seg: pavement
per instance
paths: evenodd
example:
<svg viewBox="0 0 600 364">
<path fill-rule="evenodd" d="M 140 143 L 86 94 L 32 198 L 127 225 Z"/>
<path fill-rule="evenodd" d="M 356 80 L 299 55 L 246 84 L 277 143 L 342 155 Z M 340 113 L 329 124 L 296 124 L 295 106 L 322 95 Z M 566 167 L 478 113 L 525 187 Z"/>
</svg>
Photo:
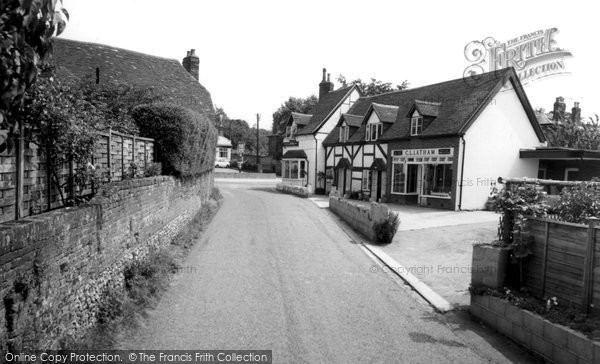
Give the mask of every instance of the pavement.
<svg viewBox="0 0 600 364">
<path fill-rule="evenodd" d="M 468 290 L 471 280 L 472 252 L 474 243 L 493 241 L 497 236 L 498 214 L 488 211 L 449 211 L 409 205 L 387 204 L 389 208 L 400 216 L 401 223 L 392 244 L 384 246 L 376 246 L 377 250 L 382 252 L 381 258 L 386 261 L 390 269 L 400 275 L 405 275 L 404 280 L 414 281 L 413 276 L 417 279 L 416 285 L 426 284 L 434 293 L 433 297 L 438 294 L 454 308 L 469 306 L 470 296 Z M 327 198 L 322 195 L 309 198 L 321 208 L 328 206 Z M 367 201 L 351 201 L 360 205 L 370 205 Z M 436 308 L 446 311 L 444 302 Z"/>
<path fill-rule="evenodd" d="M 184 264 L 192 269 L 181 270 L 155 309 L 151 310 L 138 332 L 123 340 L 121 349 L 262 349 L 273 350 L 274 363 L 347 363 L 351 362 L 390 363 L 398 362 L 417 363 L 448 362 L 475 363 L 532 362 L 532 357 L 508 340 L 459 315 L 442 315 L 434 311 L 422 298 L 395 276 L 385 271 L 377 260 L 365 252 L 340 221 L 326 209 L 321 209 L 310 200 L 279 193 L 274 190 L 275 182 L 217 182 L 225 199 L 222 207 L 191 251 Z"/>
</svg>

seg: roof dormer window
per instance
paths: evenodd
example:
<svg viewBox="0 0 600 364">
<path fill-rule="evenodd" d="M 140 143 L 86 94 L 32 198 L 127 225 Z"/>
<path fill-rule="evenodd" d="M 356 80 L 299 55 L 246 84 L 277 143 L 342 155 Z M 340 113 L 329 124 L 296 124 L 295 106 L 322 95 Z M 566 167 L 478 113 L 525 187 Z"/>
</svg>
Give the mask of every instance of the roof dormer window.
<svg viewBox="0 0 600 364">
<path fill-rule="evenodd" d="M 375 141 L 382 135 L 383 131 L 383 125 L 380 121 L 379 123 L 371 123 L 366 125 L 366 141 Z"/>
<path fill-rule="evenodd" d="M 410 132 L 411 136 L 416 136 L 421 134 L 423 129 L 423 117 L 416 112 L 412 114 L 411 123 L 411 127 Z"/>
<path fill-rule="evenodd" d="M 344 124 L 340 127 L 339 142 L 343 143 L 348 141 L 349 137 L 349 126 L 348 126 Z"/>
</svg>

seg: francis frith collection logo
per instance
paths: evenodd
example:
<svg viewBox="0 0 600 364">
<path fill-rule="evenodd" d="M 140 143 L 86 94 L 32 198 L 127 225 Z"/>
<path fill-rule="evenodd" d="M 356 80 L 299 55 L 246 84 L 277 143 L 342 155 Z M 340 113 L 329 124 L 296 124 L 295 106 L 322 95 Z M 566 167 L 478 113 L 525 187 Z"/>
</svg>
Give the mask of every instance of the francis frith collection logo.
<svg viewBox="0 0 600 364">
<path fill-rule="evenodd" d="M 565 59 L 573 56 L 570 51 L 558 47 L 555 36 L 558 32 L 558 28 L 549 28 L 521 35 L 505 42 L 499 42 L 492 37 L 488 37 L 480 41 L 472 41 L 465 46 L 464 53 L 466 59 L 471 63 L 464 71 L 464 79 L 477 79 L 476 75 L 513 66 L 523 84 L 550 76 L 568 73 L 565 68 Z"/>
</svg>

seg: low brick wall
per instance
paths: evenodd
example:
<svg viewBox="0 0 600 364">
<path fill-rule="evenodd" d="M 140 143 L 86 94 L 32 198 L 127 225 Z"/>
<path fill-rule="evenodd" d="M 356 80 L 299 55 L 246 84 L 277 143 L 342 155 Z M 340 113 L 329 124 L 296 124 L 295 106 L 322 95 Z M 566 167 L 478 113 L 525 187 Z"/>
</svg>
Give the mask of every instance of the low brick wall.
<svg viewBox="0 0 600 364">
<path fill-rule="evenodd" d="M 582 334 L 560 325 L 552 323 L 536 314 L 519 308 L 502 299 L 491 296 L 471 295 L 470 313 L 501 333 L 509 337 L 518 343 L 542 356 L 551 362 L 563 364 L 586 363 L 600 363 L 600 342 L 590 340 Z"/>
<path fill-rule="evenodd" d="M 329 204 L 330 210 L 340 217 L 349 224 L 356 230 L 366 236 L 372 241 L 375 241 L 375 233 L 373 228 L 375 224 L 383 221 L 388 218 L 389 210 L 386 205 L 373 202 L 367 207 L 333 195 L 329 196 Z"/>
<path fill-rule="evenodd" d="M 194 180 L 177 180 L 171 177 L 161 176 L 117 182 L 105 185 L 88 205 L 57 210 L 16 221 L 0 224 L 0 295 L 3 300 L 0 306 L 0 350 L 56 349 L 61 338 L 77 338 L 96 322 L 96 315 L 103 293 L 108 289 L 123 286 L 123 270 L 130 261 L 141 258 L 152 248 L 167 245 L 192 218 L 209 198 L 213 184 L 212 171 Z"/>
<path fill-rule="evenodd" d="M 282 183 L 280 183 L 276 185 L 276 190 L 277 190 L 284 193 L 297 195 L 297 196 L 305 198 L 308 198 L 309 194 L 309 192 L 308 188 L 300 186 L 296 186 Z"/>
<path fill-rule="evenodd" d="M 229 178 L 252 179 L 276 179 L 277 177 L 275 173 L 266 173 L 244 172 L 240 173 L 234 172 L 215 172 L 215 179 L 224 178 Z"/>
</svg>

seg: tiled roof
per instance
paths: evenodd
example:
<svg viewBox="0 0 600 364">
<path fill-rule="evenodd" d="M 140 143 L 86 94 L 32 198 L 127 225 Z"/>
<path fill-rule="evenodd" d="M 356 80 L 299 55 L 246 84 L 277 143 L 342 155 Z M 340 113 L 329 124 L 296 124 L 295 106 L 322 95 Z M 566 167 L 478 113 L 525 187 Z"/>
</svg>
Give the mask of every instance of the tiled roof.
<svg viewBox="0 0 600 364">
<path fill-rule="evenodd" d="M 298 125 L 307 125 L 310 121 L 313 115 L 309 114 L 305 114 L 294 112 L 292 112 L 291 115 L 292 120 Z"/>
<path fill-rule="evenodd" d="M 373 108 L 381 122 L 391 123 L 395 122 L 398 112 L 398 106 L 380 104 L 376 103 L 372 103 Z"/>
<path fill-rule="evenodd" d="M 324 121 L 339 104 L 350 92 L 355 86 L 350 86 L 326 93 L 322 96 L 316 106 L 312 118 L 308 124 L 298 132 L 298 135 L 313 133 L 318 130 Z"/>
<path fill-rule="evenodd" d="M 308 157 L 307 156 L 304 150 L 300 149 L 296 150 L 290 150 L 284 153 L 282 157 L 282 159 L 305 159 Z"/>
<path fill-rule="evenodd" d="M 227 138 L 223 136 L 218 136 L 217 147 L 232 147 L 232 142 Z"/>
<path fill-rule="evenodd" d="M 441 104 L 440 102 L 431 102 L 419 100 L 415 100 L 415 107 L 419 113 L 420 115 L 438 117 L 439 115 L 439 108 Z"/>
<path fill-rule="evenodd" d="M 352 127 L 359 127 L 362 123 L 363 116 L 359 115 L 345 114 L 342 115 L 344 122 L 345 120 L 347 124 Z"/>
<path fill-rule="evenodd" d="M 542 125 L 554 124 L 554 122 L 547 117 L 545 113 L 537 111 L 535 111 L 536 118 L 539 124 Z"/>
<path fill-rule="evenodd" d="M 198 81 L 185 70 L 179 61 L 150 55 L 105 45 L 58 38 L 54 39 L 52 62 L 66 74 L 70 74 L 80 78 L 88 76 L 95 80 L 97 67 L 99 71 L 99 79 L 101 83 L 108 80 L 122 82 L 135 86 L 144 87 L 152 87 L 170 101 L 208 115 L 214 114 L 213 105 L 210 94 Z"/>
<path fill-rule="evenodd" d="M 425 107 L 428 113 L 437 113 L 437 117 L 423 131 L 422 136 L 460 135 L 482 108 L 494 92 L 498 91 L 508 77 L 512 79 L 515 90 L 523 102 L 537 135 L 543 139 L 543 135 L 539 126 L 535 121 L 535 117 L 515 73 L 512 68 L 508 68 L 479 75 L 474 78 L 462 78 L 417 88 L 391 92 L 373 96 L 359 98 L 348 112 L 357 115 L 365 115 L 372 103 L 398 106 L 398 112 L 394 124 L 387 128 L 379 139 L 381 141 L 410 137 L 410 120 L 407 116 L 412 107 Z M 349 139 L 350 143 L 363 141 L 365 136 L 365 128 L 363 124 Z M 324 144 L 337 143 L 336 138 L 325 138 Z M 330 134 L 339 135 L 339 128 L 335 127 Z M 426 104 L 436 105 L 436 110 Z"/>
</svg>

